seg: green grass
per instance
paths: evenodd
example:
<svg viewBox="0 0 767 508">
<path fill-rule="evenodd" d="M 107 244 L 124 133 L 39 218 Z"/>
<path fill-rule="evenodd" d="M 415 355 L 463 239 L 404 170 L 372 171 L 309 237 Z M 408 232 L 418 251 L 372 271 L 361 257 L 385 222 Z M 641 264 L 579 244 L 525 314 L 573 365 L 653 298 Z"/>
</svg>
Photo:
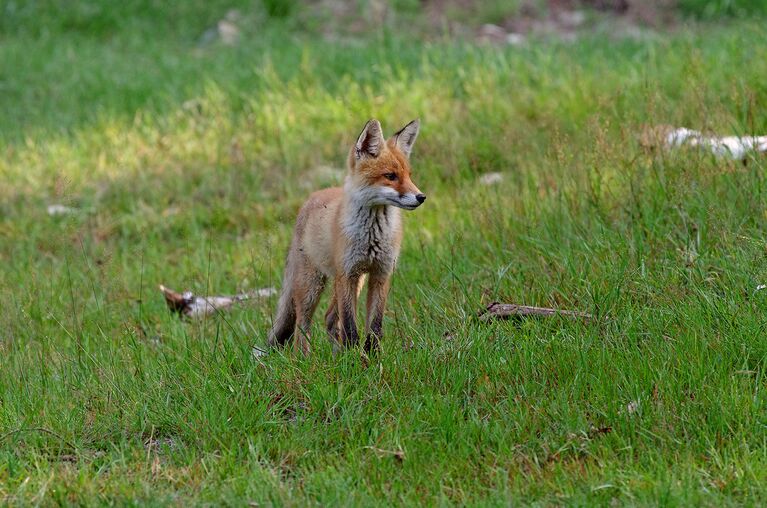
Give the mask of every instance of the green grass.
<svg viewBox="0 0 767 508">
<path fill-rule="evenodd" d="M 232 6 L 213 3 L 189 12 L 142 11 L 105 29 L 35 18 L 57 2 L 7 19 L 0 34 L 0 379 L 0 500 L 10 504 L 151 504 L 374 505 L 382 504 L 759 505 L 767 502 L 767 416 L 765 382 L 767 292 L 754 291 L 766 281 L 767 178 L 764 158 L 743 165 L 693 153 L 646 153 L 636 136 L 643 124 L 667 123 L 730 133 L 766 132 L 767 36 L 756 20 L 692 27 L 639 42 L 587 38 L 570 45 L 543 41 L 521 48 L 475 47 L 455 41 L 424 43 L 383 30 L 362 39 L 327 40 L 297 28 L 294 20 L 271 21 L 243 2 L 244 18 L 264 25 L 246 27 L 238 46 L 197 46 L 198 35 Z M 320 166 L 341 167 L 349 145 L 369 116 L 379 118 L 388 134 L 418 115 L 424 124 L 413 157 L 415 183 L 430 196 L 426 204 L 406 217 L 404 247 L 388 307 L 382 353 L 366 365 L 354 351 L 333 358 L 318 321 L 311 358 L 278 353 L 253 362 L 249 348 L 264 341 L 276 300 L 254 303 L 202 322 L 183 323 L 166 312 L 157 283 L 206 295 L 278 285 L 294 215 L 307 193 L 336 179 Z M 482 324 L 472 317 L 491 300 L 579 309 L 596 314 L 592 323 L 555 320 Z M 505 175 L 497 186 L 478 185 L 478 176 L 495 170 Z M 76 208 L 73 214 L 50 217 L 45 207 L 56 202 Z M 160 30 L 162 14 L 177 21 L 171 30 Z"/>
</svg>

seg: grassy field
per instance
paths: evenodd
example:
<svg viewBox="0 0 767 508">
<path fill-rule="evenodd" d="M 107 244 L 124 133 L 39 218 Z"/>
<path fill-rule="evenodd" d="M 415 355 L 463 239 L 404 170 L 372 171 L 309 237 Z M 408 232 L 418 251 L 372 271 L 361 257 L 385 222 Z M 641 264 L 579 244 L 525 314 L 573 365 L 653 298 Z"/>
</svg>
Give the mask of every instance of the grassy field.
<svg viewBox="0 0 767 508">
<path fill-rule="evenodd" d="M 767 281 L 767 162 L 754 157 L 745 165 L 692 152 L 650 153 L 638 145 L 638 133 L 646 123 L 679 125 L 725 133 L 767 133 L 767 37 L 762 20 L 740 20 L 684 26 L 637 40 L 585 35 L 573 43 L 536 39 L 521 47 L 480 46 L 446 38 L 413 39 L 387 26 L 361 37 L 327 37 L 289 12 L 277 20 L 240 2 L 242 34 L 236 45 L 200 44 L 200 35 L 232 6 L 223 2 L 188 2 L 171 12 L 156 2 L 134 0 L 112 10 L 77 1 L 67 8 L 54 0 L 0 5 L 0 80 L 0 502 L 11 504 L 301 505 L 456 504 L 485 505 L 761 505 L 767 502 L 766 292 L 755 289 Z M 264 343 L 276 297 L 204 321 L 184 323 L 167 312 L 157 284 L 211 295 L 279 285 L 294 215 L 310 190 L 340 182 L 347 149 L 368 117 L 378 117 L 388 134 L 419 115 L 423 126 L 413 155 L 414 179 L 430 200 L 406 217 L 404 247 L 388 307 L 382 353 L 366 364 L 354 350 L 334 358 L 318 319 L 311 358 L 280 352 L 254 362 L 250 346 Z M 584 310 L 597 316 L 588 323 L 560 319 L 480 324 L 473 316 L 492 300 Z M 490 171 L 504 175 L 496 186 L 478 183 Z M 69 214 L 48 215 L 52 203 L 70 207 Z"/>
</svg>

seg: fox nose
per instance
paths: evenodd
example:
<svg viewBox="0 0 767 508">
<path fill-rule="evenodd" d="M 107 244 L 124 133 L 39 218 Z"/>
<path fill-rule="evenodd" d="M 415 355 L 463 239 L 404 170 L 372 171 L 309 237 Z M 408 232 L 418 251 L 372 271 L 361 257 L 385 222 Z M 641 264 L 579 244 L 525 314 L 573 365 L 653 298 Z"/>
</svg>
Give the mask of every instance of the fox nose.
<svg viewBox="0 0 767 508">
<path fill-rule="evenodd" d="M 422 194 L 417 194 L 415 197 L 419 203 L 419 204 L 423 203 L 426 199 L 426 195 L 421 193 Z"/>
</svg>

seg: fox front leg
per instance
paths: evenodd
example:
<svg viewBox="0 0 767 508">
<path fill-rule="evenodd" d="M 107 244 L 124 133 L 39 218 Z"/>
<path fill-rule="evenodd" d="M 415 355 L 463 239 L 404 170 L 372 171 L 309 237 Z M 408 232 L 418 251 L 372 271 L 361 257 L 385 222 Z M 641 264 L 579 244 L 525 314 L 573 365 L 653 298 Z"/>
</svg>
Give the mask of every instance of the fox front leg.
<svg viewBox="0 0 767 508">
<path fill-rule="evenodd" d="M 356 312 L 358 291 L 360 279 L 357 275 L 356 277 L 337 277 L 335 281 L 335 286 L 336 298 L 341 325 L 341 331 L 340 336 L 343 346 L 347 347 L 355 347 L 359 342 L 359 337 L 356 320 Z"/>
<path fill-rule="evenodd" d="M 367 302 L 366 337 L 364 346 L 367 353 L 380 350 L 380 339 L 382 335 L 382 329 L 383 319 L 387 297 L 390 286 L 390 279 L 389 275 L 377 274 L 371 274 L 368 285 Z"/>
</svg>

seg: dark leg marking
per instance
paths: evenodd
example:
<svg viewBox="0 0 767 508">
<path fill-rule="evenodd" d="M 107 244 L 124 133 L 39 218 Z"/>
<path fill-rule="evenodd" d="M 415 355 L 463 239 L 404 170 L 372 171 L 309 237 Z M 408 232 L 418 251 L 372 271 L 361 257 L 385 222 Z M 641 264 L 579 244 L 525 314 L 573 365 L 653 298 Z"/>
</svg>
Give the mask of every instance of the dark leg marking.
<svg viewBox="0 0 767 508">
<path fill-rule="evenodd" d="M 346 301 L 341 304 L 342 308 L 342 333 L 344 346 L 349 347 L 355 347 L 359 342 L 359 336 L 356 323 L 353 302 Z"/>
</svg>

